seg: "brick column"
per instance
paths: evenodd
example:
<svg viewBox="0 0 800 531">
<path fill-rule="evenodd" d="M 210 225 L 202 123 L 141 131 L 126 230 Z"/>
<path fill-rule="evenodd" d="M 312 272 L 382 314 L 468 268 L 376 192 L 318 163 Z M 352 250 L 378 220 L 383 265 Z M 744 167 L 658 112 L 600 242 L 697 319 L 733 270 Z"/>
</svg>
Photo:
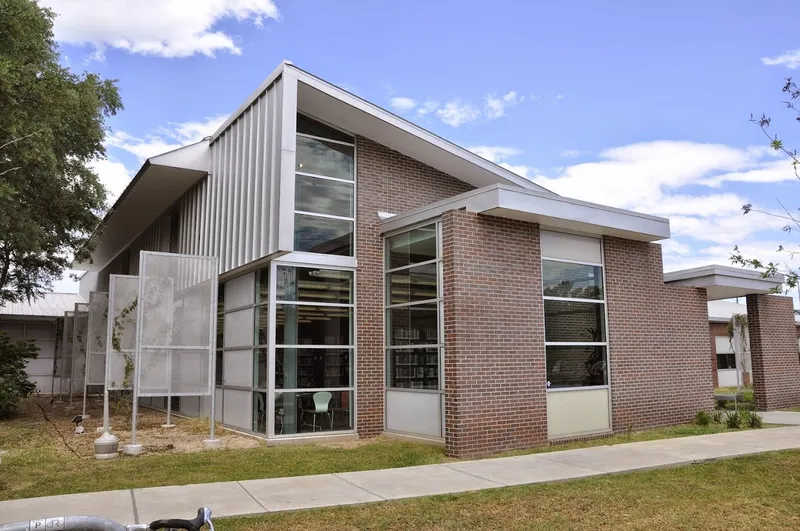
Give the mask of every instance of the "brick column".
<svg viewBox="0 0 800 531">
<path fill-rule="evenodd" d="M 763 411 L 780 409 L 800 404 L 800 365 L 792 298 L 770 295 L 748 295 L 747 300 L 748 326 L 750 342 L 753 387 L 756 408 Z"/>
<path fill-rule="evenodd" d="M 485 455 L 504 450 L 529 447 L 547 440 L 546 389 L 540 238 L 538 225 L 459 211 L 448 211 L 443 216 L 442 233 L 445 345 L 445 417 L 447 454 L 459 457 Z"/>
</svg>

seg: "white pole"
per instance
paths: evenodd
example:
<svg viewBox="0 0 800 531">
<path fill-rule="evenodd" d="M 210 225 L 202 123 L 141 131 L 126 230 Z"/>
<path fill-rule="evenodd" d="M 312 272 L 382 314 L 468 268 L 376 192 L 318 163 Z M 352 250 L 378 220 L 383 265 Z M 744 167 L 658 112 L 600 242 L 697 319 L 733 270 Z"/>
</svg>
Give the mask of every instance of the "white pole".
<svg viewBox="0 0 800 531">
<path fill-rule="evenodd" d="M 210 448 L 219 448 L 221 445 L 221 441 L 215 437 L 215 414 L 216 406 L 215 402 L 216 388 L 214 380 L 216 372 L 216 349 L 217 327 L 217 299 L 218 291 L 217 287 L 211 287 L 210 302 L 211 323 L 208 347 L 210 355 L 210 372 L 208 376 L 208 384 L 210 391 L 211 406 L 210 407 L 210 435 L 208 440 L 204 441 L 205 445 Z M 217 258 L 213 258 L 211 269 L 215 274 L 219 271 Z"/>
</svg>

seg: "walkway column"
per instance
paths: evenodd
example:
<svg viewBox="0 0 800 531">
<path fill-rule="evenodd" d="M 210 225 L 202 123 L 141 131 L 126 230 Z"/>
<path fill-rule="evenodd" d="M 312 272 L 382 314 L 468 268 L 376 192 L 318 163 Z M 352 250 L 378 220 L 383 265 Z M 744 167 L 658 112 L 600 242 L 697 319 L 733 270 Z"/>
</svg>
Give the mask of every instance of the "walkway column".
<svg viewBox="0 0 800 531">
<path fill-rule="evenodd" d="M 748 328 L 749 334 L 755 406 L 759 411 L 769 411 L 800 405 L 800 362 L 792 299 L 788 297 L 769 295 L 747 295 Z"/>
</svg>

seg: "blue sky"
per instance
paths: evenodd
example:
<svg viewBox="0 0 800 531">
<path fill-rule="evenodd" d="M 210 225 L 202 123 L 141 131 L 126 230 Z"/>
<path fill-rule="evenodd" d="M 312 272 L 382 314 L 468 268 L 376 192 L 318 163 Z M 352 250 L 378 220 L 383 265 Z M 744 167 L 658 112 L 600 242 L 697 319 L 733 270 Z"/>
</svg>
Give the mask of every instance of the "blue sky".
<svg viewBox="0 0 800 531">
<path fill-rule="evenodd" d="M 152 0 L 128 1 L 41 0 L 59 13 L 55 33 L 68 65 L 118 79 L 126 110 L 112 120 L 108 143 L 109 161 L 97 162 L 97 170 L 114 194 L 118 194 L 146 157 L 208 135 L 284 59 L 359 94 L 564 195 L 670 217 L 674 238 L 664 245 L 665 270 L 716 262 L 725 264 L 734 243 L 754 255 L 773 260 L 778 243 L 792 243 L 792 236 L 781 233 L 784 221 L 755 214 L 741 216 L 740 204 L 751 203 L 766 211 L 780 213 L 779 197 L 791 211 L 800 206 L 797 182 L 786 160 L 765 149 L 766 140 L 748 116 L 763 111 L 774 118 L 773 127 L 791 145 L 800 146 L 800 127 L 783 107 L 782 82 L 800 66 L 800 43 L 795 27 L 800 8 L 795 2 L 770 2 L 768 8 L 746 0 L 695 2 L 526 2 L 414 1 Z M 72 289 L 65 282 L 56 289 Z"/>
</svg>

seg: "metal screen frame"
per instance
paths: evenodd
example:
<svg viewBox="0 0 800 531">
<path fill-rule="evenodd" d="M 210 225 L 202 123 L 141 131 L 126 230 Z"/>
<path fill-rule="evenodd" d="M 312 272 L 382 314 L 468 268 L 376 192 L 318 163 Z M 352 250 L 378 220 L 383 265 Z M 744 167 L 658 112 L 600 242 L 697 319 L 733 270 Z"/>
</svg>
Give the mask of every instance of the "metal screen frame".
<svg viewBox="0 0 800 531">
<path fill-rule="evenodd" d="M 88 328 L 88 321 L 89 303 L 76 303 L 75 306 L 73 325 L 72 350 L 70 388 L 69 396 L 71 404 L 74 393 L 84 389 L 86 356 L 86 343 Z M 81 376 L 79 381 L 76 376 Z"/>
<path fill-rule="evenodd" d="M 74 322 L 74 310 L 65 311 L 63 326 L 61 366 L 59 388 L 59 395 L 65 394 L 65 387 L 72 376 L 72 360 L 73 344 Z"/>
<path fill-rule="evenodd" d="M 89 292 L 89 307 L 87 323 L 86 357 L 84 374 L 83 395 L 83 415 L 86 415 L 87 396 L 89 386 L 105 386 L 105 368 L 108 310 L 108 294 L 104 292 Z M 93 370 L 103 377 L 94 378 Z M 95 365 L 100 366 L 99 370 L 95 369 Z"/>
<path fill-rule="evenodd" d="M 121 303 L 120 312 L 138 301 L 139 284 L 139 277 L 132 275 L 110 275 L 109 279 L 108 318 L 106 336 L 105 388 L 110 391 L 117 390 L 132 390 L 135 382 L 136 333 L 138 312 L 130 310 L 127 315 L 129 321 L 123 323 L 124 329 L 131 328 L 132 345 L 128 348 L 122 348 L 118 351 L 114 350 L 114 329 L 117 319 L 121 317 L 117 311 L 118 304 Z M 119 378 L 111 379 L 117 375 L 111 373 L 115 358 L 128 355 L 134 364 L 134 374 L 129 386 L 123 386 L 116 383 Z M 123 297 L 122 286 L 127 284 L 128 289 L 134 283 L 136 288 L 132 290 L 133 297 Z M 125 380 L 123 375 L 120 384 Z"/>
<path fill-rule="evenodd" d="M 218 265 L 216 257 L 146 251 L 142 251 L 140 255 L 139 274 L 139 290 L 137 311 L 136 366 L 140 368 L 147 351 L 170 351 L 165 365 L 166 392 L 142 389 L 142 370 L 136 371 L 134 391 L 135 398 L 150 397 L 190 396 L 195 397 L 213 396 L 214 392 L 213 380 L 214 374 L 215 350 L 216 301 L 218 285 L 217 280 Z M 143 337 L 147 323 L 145 316 L 146 297 L 148 271 L 154 269 L 154 262 L 165 259 L 180 259 L 176 278 L 169 277 L 169 293 L 167 305 L 173 309 L 170 315 L 166 316 L 170 339 L 160 344 L 144 344 Z M 175 295 L 198 286 L 206 282 L 209 286 L 208 293 L 209 307 L 207 341 L 202 344 L 175 344 L 173 325 L 176 304 Z M 175 351 L 206 351 L 208 355 L 208 373 L 205 379 L 205 386 L 194 391 L 172 392 L 172 359 Z M 192 278 L 202 277 L 199 281 Z"/>
</svg>

